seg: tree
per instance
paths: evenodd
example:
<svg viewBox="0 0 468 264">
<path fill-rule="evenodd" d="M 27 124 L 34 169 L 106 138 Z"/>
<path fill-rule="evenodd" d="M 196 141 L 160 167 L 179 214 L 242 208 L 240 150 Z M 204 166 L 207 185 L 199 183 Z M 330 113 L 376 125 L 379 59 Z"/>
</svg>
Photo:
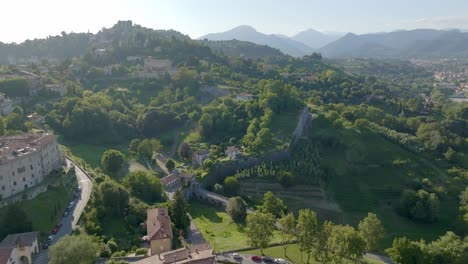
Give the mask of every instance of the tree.
<svg viewBox="0 0 468 264">
<path fill-rule="evenodd" d="M 103 211 L 109 216 L 123 216 L 125 213 L 129 203 L 129 195 L 128 191 L 119 184 L 114 181 L 110 180 L 105 180 L 98 185 L 97 197 L 96 201 L 99 208 Z"/>
<path fill-rule="evenodd" d="M 172 221 L 177 229 L 185 229 L 189 226 L 190 222 L 190 221 L 187 214 L 188 210 L 188 206 L 186 201 L 181 190 L 177 190 L 174 196 L 174 200 L 170 203 L 170 214 Z"/>
<path fill-rule="evenodd" d="M 376 250 L 379 242 L 385 235 L 385 231 L 383 226 L 381 222 L 374 213 L 368 213 L 367 217 L 362 220 L 361 221 L 358 226 L 359 233 L 366 243 L 366 249 L 371 251 Z"/>
<path fill-rule="evenodd" d="M 452 163 L 455 162 L 457 153 L 450 147 L 449 147 L 447 151 L 443 154 L 444 156 L 447 160 L 448 161 Z"/>
<path fill-rule="evenodd" d="M 23 130 L 25 129 L 24 122 L 25 121 L 23 117 L 19 114 L 15 112 L 12 112 L 8 114 L 4 119 L 5 128 L 8 130 L 12 130 L 14 131 L 19 130 Z"/>
<path fill-rule="evenodd" d="M 316 236 L 318 232 L 318 223 L 317 216 L 315 212 L 309 209 L 300 209 L 298 217 L 298 221 L 296 229 L 298 241 L 300 248 L 300 252 L 306 252 L 307 256 L 307 262 L 309 264 L 310 256 L 316 243 Z"/>
<path fill-rule="evenodd" d="M 189 144 L 185 142 L 182 142 L 179 147 L 178 153 L 179 157 L 183 158 L 184 159 L 190 159 L 190 158 L 192 154 L 192 150 Z"/>
<path fill-rule="evenodd" d="M 459 210 L 462 216 L 463 220 L 467 223 L 468 223 L 468 186 L 467 186 L 464 191 L 462 191 L 459 197 L 460 199 L 460 203 Z"/>
<path fill-rule="evenodd" d="M 166 163 L 165 162 L 165 167 L 169 170 L 167 171 L 172 171 L 175 167 L 175 163 L 172 159 L 168 159 Z"/>
<path fill-rule="evenodd" d="M 405 237 L 401 237 L 393 239 L 392 247 L 386 250 L 386 252 L 394 262 L 398 263 L 407 264 L 416 264 L 423 263 L 422 251 L 420 245 L 416 242 L 412 241 Z"/>
<path fill-rule="evenodd" d="M 424 263 L 435 264 L 442 263 L 446 263 L 461 264 L 468 263 L 468 243 L 463 241 L 460 237 L 456 235 L 452 232 L 448 232 L 444 235 L 438 238 L 438 240 L 434 241 L 423 247 L 424 259 Z"/>
<path fill-rule="evenodd" d="M 274 195 L 271 191 L 269 191 L 265 193 L 263 197 L 263 201 L 261 209 L 264 212 L 273 214 L 276 218 L 280 217 L 286 212 L 287 208 L 284 204 L 282 200 Z"/>
<path fill-rule="evenodd" d="M 2 218 L 0 222 L 0 238 L 8 234 L 28 232 L 32 231 L 32 223 L 27 216 L 23 209 L 16 204 L 12 204 L 5 208 L 5 213 Z"/>
<path fill-rule="evenodd" d="M 137 154 L 138 152 L 138 147 L 141 142 L 141 140 L 139 139 L 135 139 L 131 140 L 131 141 L 129 145 L 129 149 L 128 147 L 129 152 L 133 154 Z"/>
<path fill-rule="evenodd" d="M 162 200 L 163 187 L 159 179 L 155 176 L 143 171 L 136 171 L 128 174 L 124 177 L 123 181 L 123 185 L 129 190 L 132 195 L 149 203 L 157 202 Z"/>
<path fill-rule="evenodd" d="M 234 196 L 239 194 L 240 190 L 240 185 L 236 177 L 234 176 L 228 176 L 230 177 L 226 177 L 223 183 L 224 191 L 227 196 Z"/>
<path fill-rule="evenodd" d="M 101 158 L 101 164 L 107 172 L 108 171 L 114 173 L 120 170 L 122 167 L 124 163 L 125 159 L 125 155 L 119 151 L 117 150 L 111 149 L 104 152 Z"/>
<path fill-rule="evenodd" d="M 54 264 L 66 264 L 70 263 L 83 264 L 91 264 L 96 262 L 99 250 L 99 245 L 90 237 L 86 235 L 71 236 L 67 235 L 60 239 L 53 245 L 49 248 L 49 263 Z"/>
<path fill-rule="evenodd" d="M 295 218 L 293 214 L 289 213 L 290 214 L 283 215 L 283 217 L 279 219 L 280 228 L 281 236 L 281 244 L 283 245 L 284 253 L 285 257 L 287 255 L 286 252 L 287 248 L 295 236 L 296 226 Z"/>
<path fill-rule="evenodd" d="M 261 254 L 263 255 L 263 249 L 267 248 L 271 239 L 272 239 L 274 226 L 275 222 L 273 215 L 269 213 L 265 213 L 257 211 L 247 215 L 246 222 L 246 226 L 245 231 L 248 238 L 248 244 L 252 247 L 260 249 Z"/>
<path fill-rule="evenodd" d="M 420 221 L 431 222 L 435 221 L 438 217 L 439 207 L 439 200 L 437 196 L 433 193 L 429 193 L 422 189 L 416 192 L 412 190 L 405 190 L 402 195 L 397 209 L 399 214 L 406 216 L 412 219 Z"/>
<path fill-rule="evenodd" d="M 161 148 L 161 144 L 159 140 L 155 139 L 144 139 L 138 144 L 137 151 L 140 156 L 141 157 L 147 159 L 151 159 L 153 154 L 153 152 L 158 152 Z"/>
<path fill-rule="evenodd" d="M 330 240 L 330 247 L 333 254 L 339 263 L 345 262 L 348 258 L 360 259 L 365 252 L 366 244 L 364 240 L 354 228 L 348 225 L 335 225 L 332 230 Z"/>
<path fill-rule="evenodd" d="M 316 246 L 314 251 L 313 249 L 313 255 L 314 259 L 322 263 L 329 263 L 333 261 L 334 255 L 332 251 L 331 238 L 334 227 L 333 223 L 329 221 L 325 221 L 316 236 Z"/>
<path fill-rule="evenodd" d="M 0 136 L 4 135 L 5 131 L 5 127 L 4 120 L 1 116 L 0 119 Z"/>
<path fill-rule="evenodd" d="M 244 201 L 241 197 L 237 196 L 228 199 L 226 207 L 226 211 L 231 217 L 235 222 L 241 222 L 245 221 L 247 214 L 247 207 Z"/>
</svg>

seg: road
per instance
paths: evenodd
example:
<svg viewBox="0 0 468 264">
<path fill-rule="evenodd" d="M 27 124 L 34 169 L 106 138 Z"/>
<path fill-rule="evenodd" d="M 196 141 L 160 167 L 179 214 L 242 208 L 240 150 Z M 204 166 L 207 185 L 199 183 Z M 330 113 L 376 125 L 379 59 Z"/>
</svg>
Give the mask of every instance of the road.
<svg viewBox="0 0 468 264">
<path fill-rule="evenodd" d="M 77 223 L 85 208 L 90 198 L 92 190 L 92 182 L 83 170 L 74 164 L 75 168 L 75 172 L 78 184 L 81 189 L 81 194 L 78 198 L 74 200 L 76 204 L 72 212 L 67 217 L 63 217 L 61 221 L 62 226 L 51 243 L 54 244 L 57 240 L 66 235 L 71 234 L 72 230 L 76 227 Z M 41 252 L 34 257 L 33 264 L 48 264 L 48 249 L 44 250 L 41 248 Z M 66 158 L 67 167 L 71 167 L 74 163 L 70 160 Z"/>
<path fill-rule="evenodd" d="M 266 263 L 268 262 L 260 261 L 254 261 L 250 258 L 254 255 L 248 254 L 240 254 L 241 258 L 237 259 L 232 258 L 232 254 L 226 254 L 228 253 L 224 254 L 220 254 L 216 256 L 216 260 L 219 261 L 226 261 L 231 263 L 250 264 L 255 264 Z M 285 260 L 285 262 L 286 264 L 290 264 L 292 263 L 287 260 Z M 270 258 L 274 259 L 276 258 L 272 257 Z M 270 262 L 273 263 L 275 262 Z"/>
</svg>

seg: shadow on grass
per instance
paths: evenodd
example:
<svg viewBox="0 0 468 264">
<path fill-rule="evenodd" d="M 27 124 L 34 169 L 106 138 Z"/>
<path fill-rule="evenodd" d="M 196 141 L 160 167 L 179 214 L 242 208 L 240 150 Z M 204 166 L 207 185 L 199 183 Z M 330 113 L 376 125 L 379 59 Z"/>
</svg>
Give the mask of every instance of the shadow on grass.
<svg viewBox="0 0 468 264">
<path fill-rule="evenodd" d="M 189 210 L 192 217 L 193 218 L 205 218 L 211 222 L 217 223 L 221 223 L 222 222 L 222 218 L 216 214 L 223 211 L 218 208 L 216 208 L 206 204 L 201 203 L 197 201 L 198 202 L 191 202 L 190 205 L 190 210 Z"/>
</svg>

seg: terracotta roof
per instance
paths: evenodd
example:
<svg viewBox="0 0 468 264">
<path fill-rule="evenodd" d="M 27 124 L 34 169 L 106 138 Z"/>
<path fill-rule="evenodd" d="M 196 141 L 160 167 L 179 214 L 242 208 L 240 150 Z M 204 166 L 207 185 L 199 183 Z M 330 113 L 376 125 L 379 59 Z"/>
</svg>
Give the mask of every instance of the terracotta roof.
<svg viewBox="0 0 468 264">
<path fill-rule="evenodd" d="M 39 233 L 40 232 L 29 232 L 27 233 L 11 234 L 6 237 L 0 244 L 0 248 L 14 248 L 18 246 L 22 247 L 27 246 L 32 246 L 33 242 L 37 240 Z"/>
<path fill-rule="evenodd" d="M 166 253 L 162 255 L 162 259 L 163 258 L 165 263 L 172 263 L 181 261 L 189 258 L 189 251 L 185 248 L 179 248 L 181 249 L 174 250 Z"/>
<path fill-rule="evenodd" d="M 165 185 L 177 179 L 178 178 L 183 178 L 187 180 L 189 180 L 194 176 L 191 174 L 185 173 L 181 173 L 177 172 L 169 175 L 160 179 L 160 182 L 164 185 Z"/>
<path fill-rule="evenodd" d="M 169 238 L 173 239 L 171 220 L 168 214 L 168 208 L 156 208 L 154 209 L 147 209 L 147 219 L 146 223 L 147 231 L 147 236 L 149 241 L 162 239 Z"/>
<path fill-rule="evenodd" d="M 13 249 L 14 248 L 0 248 L 0 264 L 4 264 L 8 263 L 9 260 L 11 256 Z"/>
</svg>

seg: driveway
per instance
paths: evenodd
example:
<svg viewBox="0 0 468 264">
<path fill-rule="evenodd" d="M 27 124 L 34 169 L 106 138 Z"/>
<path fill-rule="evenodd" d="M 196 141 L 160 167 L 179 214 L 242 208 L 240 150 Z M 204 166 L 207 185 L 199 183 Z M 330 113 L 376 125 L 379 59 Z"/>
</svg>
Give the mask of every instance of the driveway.
<svg viewBox="0 0 468 264">
<path fill-rule="evenodd" d="M 73 163 L 75 167 L 75 172 L 78 184 L 81 189 L 81 193 L 79 197 L 73 200 L 73 201 L 77 202 L 71 212 L 67 217 L 63 217 L 61 221 L 62 226 L 51 243 L 52 246 L 57 240 L 66 235 L 70 234 L 75 227 L 87 204 L 90 198 L 92 190 L 92 182 L 82 169 L 75 164 L 70 160 L 66 158 L 67 167 L 71 167 Z M 40 253 L 34 257 L 33 264 L 48 264 L 48 249 L 44 250 L 40 247 Z"/>
</svg>

